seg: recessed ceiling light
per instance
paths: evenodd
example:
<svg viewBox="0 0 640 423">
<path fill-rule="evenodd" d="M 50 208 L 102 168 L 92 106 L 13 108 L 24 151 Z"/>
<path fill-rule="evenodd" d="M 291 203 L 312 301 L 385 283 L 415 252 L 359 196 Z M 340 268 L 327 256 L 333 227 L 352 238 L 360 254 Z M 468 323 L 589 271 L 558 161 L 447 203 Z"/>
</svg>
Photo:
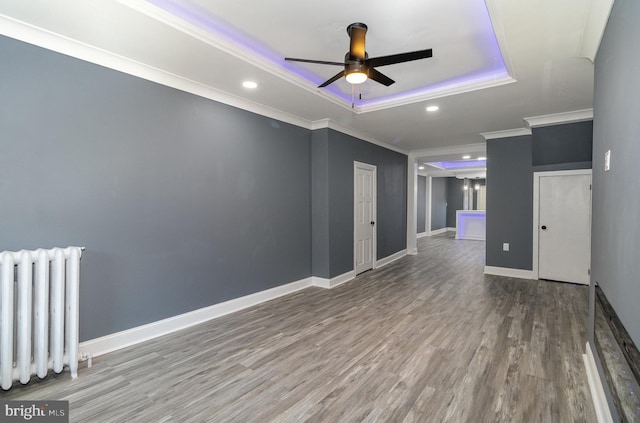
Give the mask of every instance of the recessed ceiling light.
<svg viewBox="0 0 640 423">
<path fill-rule="evenodd" d="M 486 160 L 486 157 L 480 156 L 482 157 L 478 157 L 478 160 Z"/>
<path fill-rule="evenodd" d="M 257 88 L 258 84 L 256 82 L 252 81 L 245 81 L 241 84 L 246 88 L 253 89 Z"/>
<path fill-rule="evenodd" d="M 434 112 L 440 109 L 439 108 L 439 107 L 434 105 L 432 106 L 428 106 L 426 109 L 426 111 L 430 112 Z"/>
<path fill-rule="evenodd" d="M 465 155 L 461 157 L 463 158 L 462 159 L 466 160 L 471 158 L 471 156 L 469 155 Z"/>
<path fill-rule="evenodd" d="M 420 170 L 424 170 L 424 166 L 419 166 L 418 169 Z"/>
</svg>

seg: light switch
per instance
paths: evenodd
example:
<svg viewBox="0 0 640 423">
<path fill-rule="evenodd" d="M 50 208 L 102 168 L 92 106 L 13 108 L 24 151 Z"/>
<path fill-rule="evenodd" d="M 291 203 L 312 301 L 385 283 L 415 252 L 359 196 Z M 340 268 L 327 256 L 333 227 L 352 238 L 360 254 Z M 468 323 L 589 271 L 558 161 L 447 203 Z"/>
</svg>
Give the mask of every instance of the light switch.
<svg viewBox="0 0 640 423">
<path fill-rule="evenodd" d="M 605 163 L 604 168 L 605 172 L 610 170 L 610 157 L 611 153 L 608 149 L 605 153 Z"/>
<path fill-rule="evenodd" d="M 509 250 L 509 243 L 503 243 L 503 251 L 508 252 Z"/>
</svg>

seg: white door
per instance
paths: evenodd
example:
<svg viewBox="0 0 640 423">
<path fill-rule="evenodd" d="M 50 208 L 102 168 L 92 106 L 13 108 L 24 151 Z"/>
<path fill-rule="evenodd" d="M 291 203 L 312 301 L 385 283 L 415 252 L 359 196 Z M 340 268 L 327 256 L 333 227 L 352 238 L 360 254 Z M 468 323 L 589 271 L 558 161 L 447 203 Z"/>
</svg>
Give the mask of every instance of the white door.
<svg viewBox="0 0 640 423">
<path fill-rule="evenodd" d="M 540 279 L 589 284 L 590 250 L 591 181 L 591 174 L 557 175 L 550 176 L 540 176 L 539 182 L 538 255 L 538 275 Z"/>
<path fill-rule="evenodd" d="M 373 268 L 374 264 L 376 251 L 375 234 L 375 225 L 376 207 L 375 203 L 376 183 L 376 170 L 375 166 L 354 162 L 354 237 L 355 241 L 354 250 L 354 263 L 356 274 L 360 273 Z"/>
</svg>

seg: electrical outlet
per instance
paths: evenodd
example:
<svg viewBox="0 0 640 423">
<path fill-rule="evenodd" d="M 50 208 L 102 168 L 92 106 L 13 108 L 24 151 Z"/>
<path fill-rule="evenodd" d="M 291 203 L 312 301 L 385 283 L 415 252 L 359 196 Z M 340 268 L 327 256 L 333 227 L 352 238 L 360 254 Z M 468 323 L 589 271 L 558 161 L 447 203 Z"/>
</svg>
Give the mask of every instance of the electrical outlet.
<svg viewBox="0 0 640 423">
<path fill-rule="evenodd" d="M 503 243 L 503 251 L 508 252 L 510 250 L 510 246 L 509 243 Z"/>
</svg>

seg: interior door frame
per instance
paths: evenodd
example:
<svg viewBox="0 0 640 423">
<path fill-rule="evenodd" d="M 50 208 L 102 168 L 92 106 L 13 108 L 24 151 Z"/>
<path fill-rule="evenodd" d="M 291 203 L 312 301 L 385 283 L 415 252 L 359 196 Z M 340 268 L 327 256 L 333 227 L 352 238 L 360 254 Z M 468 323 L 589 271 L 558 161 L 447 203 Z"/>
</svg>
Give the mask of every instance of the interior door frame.
<svg viewBox="0 0 640 423">
<path fill-rule="evenodd" d="M 353 269 L 356 270 L 357 244 L 356 224 L 357 220 L 357 209 L 356 205 L 357 197 L 357 169 L 359 168 L 373 172 L 373 186 L 372 188 L 373 196 L 372 218 L 375 223 L 374 225 L 372 237 L 372 269 L 377 268 L 377 228 L 378 224 L 377 219 L 377 166 L 361 162 L 354 161 L 353 180 L 353 262 Z"/>
<path fill-rule="evenodd" d="M 533 279 L 539 279 L 539 234 L 538 229 L 540 224 L 539 221 L 539 213 L 540 201 L 539 197 L 540 181 L 540 177 L 559 176 L 586 175 L 592 176 L 592 169 L 578 169 L 574 170 L 547 171 L 539 172 L 533 172 L 533 191 L 533 249 L 532 265 Z M 590 199 L 589 208 L 589 220 L 591 223 L 592 215 L 592 203 Z M 591 249 L 591 236 L 589 236 L 589 252 Z"/>
</svg>

